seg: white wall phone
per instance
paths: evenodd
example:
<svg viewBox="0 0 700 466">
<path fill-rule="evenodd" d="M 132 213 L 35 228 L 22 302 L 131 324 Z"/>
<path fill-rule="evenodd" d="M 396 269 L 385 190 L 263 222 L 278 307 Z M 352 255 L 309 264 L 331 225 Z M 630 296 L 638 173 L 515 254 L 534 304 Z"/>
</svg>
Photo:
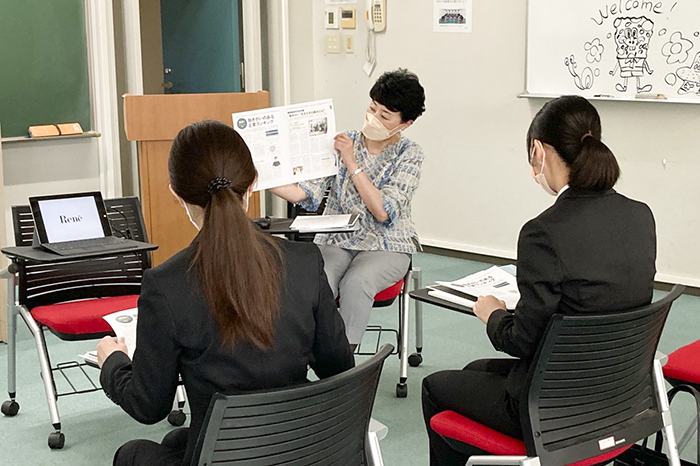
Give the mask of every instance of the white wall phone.
<svg viewBox="0 0 700 466">
<path fill-rule="evenodd" d="M 367 28 L 376 32 L 381 32 L 385 30 L 386 26 L 386 0 L 367 0 L 366 7 Z"/>
</svg>

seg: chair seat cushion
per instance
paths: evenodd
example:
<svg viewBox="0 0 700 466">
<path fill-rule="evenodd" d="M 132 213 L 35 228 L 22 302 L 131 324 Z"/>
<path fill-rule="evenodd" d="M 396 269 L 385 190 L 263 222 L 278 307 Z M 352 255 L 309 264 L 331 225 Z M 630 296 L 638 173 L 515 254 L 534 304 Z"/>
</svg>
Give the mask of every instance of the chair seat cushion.
<svg viewBox="0 0 700 466">
<path fill-rule="evenodd" d="M 663 372 L 665 377 L 695 384 L 700 384 L 700 340 L 682 347 L 668 355 L 668 361 L 663 368 Z"/>
<path fill-rule="evenodd" d="M 102 317 L 111 313 L 137 307 L 138 295 L 122 296 L 92 299 L 60 303 L 46 306 L 39 306 L 32 309 L 31 314 L 36 321 L 52 330 L 62 334 L 73 335 L 105 333 L 111 332 L 111 326 Z"/>
<path fill-rule="evenodd" d="M 374 300 L 377 301 L 383 301 L 392 300 L 396 298 L 401 292 L 403 287 L 404 281 L 402 278 L 400 281 L 393 285 L 381 291 L 375 295 Z"/>
<path fill-rule="evenodd" d="M 501 433 L 457 413 L 453 411 L 444 411 L 432 417 L 430 421 L 431 428 L 439 435 L 463 442 L 493 454 L 502 455 L 511 455 L 515 456 L 526 455 L 526 450 L 524 442 Z"/>
<path fill-rule="evenodd" d="M 432 417 L 430 421 L 431 428 L 437 433 L 443 437 L 471 445 L 495 455 L 506 456 L 527 456 L 525 442 L 506 435 L 472 420 L 453 411 L 443 411 Z M 618 449 L 587 459 L 573 463 L 568 466 L 590 466 L 608 461 L 614 458 L 630 448 L 634 444 L 630 444 Z"/>
</svg>

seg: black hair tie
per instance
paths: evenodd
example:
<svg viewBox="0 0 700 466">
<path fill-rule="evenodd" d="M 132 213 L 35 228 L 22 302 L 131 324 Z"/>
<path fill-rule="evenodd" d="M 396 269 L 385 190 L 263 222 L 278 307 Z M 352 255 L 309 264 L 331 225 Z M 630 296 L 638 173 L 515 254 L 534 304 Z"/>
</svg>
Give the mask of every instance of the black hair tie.
<svg viewBox="0 0 700 466">
<path fill-rule="evenodd" d="M 229 188 L 232 184 L 230 180 L 224 177 L 218 177 L 211 180 L 207 186 L 207 190 L 210 195 L 215 195 L 218 191 L 222 189 Z"/>
</svg>

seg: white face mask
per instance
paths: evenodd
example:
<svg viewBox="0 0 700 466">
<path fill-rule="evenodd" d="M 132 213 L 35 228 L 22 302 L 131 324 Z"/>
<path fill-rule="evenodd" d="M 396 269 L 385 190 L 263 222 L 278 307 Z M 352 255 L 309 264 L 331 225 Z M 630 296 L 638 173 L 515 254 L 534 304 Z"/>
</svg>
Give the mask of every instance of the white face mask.
<svg viewBox="0 0 700 466">
<path fill-rule="evenodd" d="M 184 207 L 190 221 L 195 227 L 198 231 L 200 231 L 200 227 L 199 226 L 193 219 L 186 203 L 184 203 Z"/>
<path fill-rule="evenodd" d="M 247 212 L 249 207 L 249 201 L 251 193 L 251 191 L 246 191 L 246 192 L 242 200 L 243 202 L 245 212 Z M 195 227 L 200 232 L 200 228 L 198 224 L 194 221 L 188 208 L 188 206 L 185 202 L 184 206 L 187 214 L 190 221 Z"/>
<path fill-rule="evenodd" d="M 539 184 L 546 193 L 552 196 L 557 196 L 557 192 L 552 189 L 549 185 L 544 174 L 545 160 L 546 154 L 543 154 L 541 173 L 537 174 L 535 173 L 534 169 L 531 165 L 531 175 L 535 181 Z M 535 147 L 533 142 L 533 147 L 532 151 L 531 160 L 534 156 L 534 149 Z"/>
<path fill-rule="evenodd" d="M 368 112 L 367 111 L 362 131 L 363 135 L 368 139 L 374 141 L 383 141 L 388 139 L 400 131 L 402 124 L 400 124 L 392 130 L 388 130 L 375 116 Z"/>
</svg>

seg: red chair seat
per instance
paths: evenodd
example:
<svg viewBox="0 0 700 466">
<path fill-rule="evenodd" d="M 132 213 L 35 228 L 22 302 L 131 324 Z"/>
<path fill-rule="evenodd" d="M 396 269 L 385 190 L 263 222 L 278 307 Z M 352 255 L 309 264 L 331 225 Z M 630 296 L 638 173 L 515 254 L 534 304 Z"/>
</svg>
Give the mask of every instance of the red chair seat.
<svg viewBox="0 0 700 466">
<path fill-rule="evenodd" d="M 76 335 L 106 333 L 112 332 L 111 326 L 102 317 L 111 313 L 137 307 L 138 295 L 128 295 L 124 296 L 100 298 L 61 303 L 45 306 L 39 306 L 32 309 L 31 314 L 36 321 L 54 331 L 66 335 Z"/>
<path fill-rule="evenodd" d="M 668 355 L 668 361 L 663 368 L 663 373 L 665 377 L 695 384 L 700 384 L 700 340 L 680 348 Z"/>
<path fill-rule="evenodd" d="M 403 287 L 404 282 L 403 278 L 395 284 L 381 291 L 375 295 L 374 300 L 376 302 L 386 301 L 395 299 L 401 292 Z"/>
<path fill-rule="evenodd" d="M 526 449 L 524 442 L 491 429 L 453 411 L 444 411 L 432 417 L 430 421 L 431 428 L 437 433 L 443 437 L 471 445 L 495 455 L 506 456 L 527 456 Z M 631 444 L 621 448 L 607 452 L 592 458 L 573 463 L 569 466 L 589 466 L 607 461 L 619 455 L 632 446 Z"/>
</svg>

